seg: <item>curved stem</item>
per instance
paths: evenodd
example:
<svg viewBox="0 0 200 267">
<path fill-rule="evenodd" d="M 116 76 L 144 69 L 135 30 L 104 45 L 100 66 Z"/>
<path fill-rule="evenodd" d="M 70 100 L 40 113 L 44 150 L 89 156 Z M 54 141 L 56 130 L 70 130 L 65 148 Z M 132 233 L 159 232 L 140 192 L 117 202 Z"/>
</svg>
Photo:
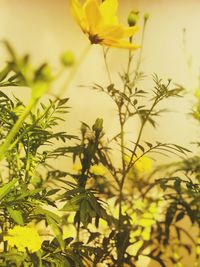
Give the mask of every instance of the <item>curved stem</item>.
<svg viewBox="0 0 200 267">
<path fill-rule="evenodd" d="M 112 84 L 112 80 L 111 75 L 107 61 L 107 57 L 108 49 L 110 48 L 107 48 L 103 47 L 103 53 L 104 61 L 106 69 L 108 75 L 109 83 Z"/>
</svg>

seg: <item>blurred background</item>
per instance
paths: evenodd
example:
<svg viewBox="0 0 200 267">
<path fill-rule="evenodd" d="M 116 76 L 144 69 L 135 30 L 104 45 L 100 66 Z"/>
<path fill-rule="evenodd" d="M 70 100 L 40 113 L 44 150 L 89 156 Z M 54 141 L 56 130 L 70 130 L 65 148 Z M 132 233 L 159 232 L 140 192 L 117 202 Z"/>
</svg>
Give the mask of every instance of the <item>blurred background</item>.
<svg viewBox="0 0 200 267">
<path fill-rule="evenodd" d="M 200 18 L 199 14 L 200 6 L 200 0 L 120 0 L 118 13 L 122 23 L 126 24 L 128 15 L 131 10 L 140 11 L 139 27 L 142 27 L 144 14 L 149 13 L 150 17 L 147 23 L 141 69 L 147 76 L 142 84 L 145 90 L 149 91 L 153 89 L 152 76 L 155 72 L 163 80 L 170 78 L 187 89 L 184 97 L 165 102 L 165 107 L 171 111 L 166 113 L 158 120 L 160 126 L 157 131 L 148 126 L 144 135 L 145 140 L 153 140 L 175 143 L 194 150 L 192 142 L 198 139 L 200 132 L 198 126 L 189 114 L 195 101 L 194 94 L 198 86 L 198 75 L 200 63 L 200 36 L 199 32 Z M 60 54 L 67 50 L 71 50 L 77 58 L 88 44 L 88 39 L 82 33 L 70 13 L 68 0 L 0 0 L 0 40 L 8 40 L 19 54 L 30 53 L 35 65 L 45 61 L 49 62 L 55 71 L 60 67 Z M 105 69 L 102 47 L 93 45 L 85 61 L 81 64 L 75 77 L 65 94 L 70 100 L 69 104 L 72 108 L 66 118 L 66 123 L 62 125 L 69 134 L 77 134 L 80 126 L 80 121 L 84 121 L 91 125 L 98 116 L 104 119 L 104 126 L 107 134 L 110 138 L 117 132 L 118 126 L 115 107 L 105 95 L 92 91 L 79 85 L 90 85 L 94 83 L 107 84 L 108 78 Z M 113 81 L 119 81 L 118 75 L 127 61 L 128 51 L 119 49 L 111 49 L 109 56 L 109 65 Z M 6 89 L 10 94 L 14 93 L 18 98 L 23 98 L 25 102 L 30 98 L 30 91 L 26 88 L 11 88 Z M 135 121 L 129 125 L 133 140 L 137 133 L 139 122 Z M 7 57 L 2 44 L 0 48 L 1 66 Z M 186 50 L 183 44 L 183 29 L 186 29 Z M 141 44 L 141 31 L 135 38 L 135 43 Z M 191 57 L 190 63 L 191 67 L 189 71 L 187 64 L 187 57 Z M 139 52 L 137 50 L 133 59 L 137 60 Z"/>
</svg>

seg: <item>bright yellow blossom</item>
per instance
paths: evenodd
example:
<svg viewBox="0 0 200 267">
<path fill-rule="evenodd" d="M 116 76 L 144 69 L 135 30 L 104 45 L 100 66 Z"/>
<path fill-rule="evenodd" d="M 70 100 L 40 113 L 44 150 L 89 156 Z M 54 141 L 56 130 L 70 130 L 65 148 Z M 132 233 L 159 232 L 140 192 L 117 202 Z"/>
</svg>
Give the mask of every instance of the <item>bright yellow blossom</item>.
<svg viewBox="0 0 200 267">
<path fill-rule="evenodd" d="M 137 171 L 137 173 L 141 174 L 144 173 L 148 173 L 152 171 L 153 167 L 153 163 L 152 159 L 148 157 L 143 155 L 144 156 L 141 156 L 138 160 L 137 157 L 133 157 L 132 161 L 134 164 L 133 168 Z M 128 163 L 129 165 L 130 159 L 130 158 L 127 154 L 125 157 L 124 155 L 124 159 L 127 165 Z"/>
<path fill-rule="evenodd" d="M 138 28 L 137 26 L 125 27 L 119 23 L 118 19 L 116 15 L 117 10 L 118 6 L 118 0 L 107 0 L 103 1 L 93 0 L 86 0 L 82 5 L 79 0 L 70 0 L 71 7 L 72 13 L 76 20 L 79 25 L 84 33 L 87 34 L 89 39 L 92 44 L 98 44 L 113 47 L 129 49 L 134 50 L 140 47 L 138 46 L 123 40 L 126 38 L 133 36 L 137 32 Z"/>
<path fill-rule="evenodd" d="M 37 251 L 41 248 L 42 242 L 42 241 L 37 231 L 34 227 L 24 226 L 18 226 L 18 225 L 13 228 L 8 230 L 8 234 L 4 237 L 4 241 L 6 241 L 8 242 L 8 246 L 12 247 L 16 247 L 20 252 L 25 252 L 27 247 L 27 250 L 32 253 Z"/>
<path fill-rule="evenodd" d="M 94 166 L 93 164 L 90 168 L 90 172 L 95 175 L 98 176 L 104 176 L 106 171 L 105 171 L 104 167 L 96 164 Z"/>
<path fill-rule="evenodd" d="M 152 162 L 151 158 L 150 158 L 146 156 L 142 156 L 140 159 L 135 162 L 134 167 L 138 173 L 141 173 L 148 172 L 152 171 L 152 164 L 153 166 Z"/>
</svg>

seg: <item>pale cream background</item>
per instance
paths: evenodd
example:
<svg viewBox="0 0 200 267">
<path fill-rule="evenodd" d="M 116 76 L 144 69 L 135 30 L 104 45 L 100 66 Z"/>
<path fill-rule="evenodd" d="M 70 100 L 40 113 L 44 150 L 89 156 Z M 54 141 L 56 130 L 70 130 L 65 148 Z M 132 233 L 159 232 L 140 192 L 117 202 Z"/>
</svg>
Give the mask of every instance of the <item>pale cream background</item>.
<svg viewBox="0 0 200 267">
<path fill-rule="evenodd" d="M 184 146 L 192 148 L 190 142 L 197 139 L 199 135 L 199 129 L 189 115 L 194 100 L 192 96 L 194 90 L 197 86 L 195 80 L 200 64 L 200 35 L 199 31 L 200 21 L 200 0 L 120 0 L 119 14 L 122 22 L 126 22 L 127 13 L 132 9 L 141 11 L 141 16 L 146 12 L 151 13 L 146 33 L 142 68 L 148 77 L 143 84 L 146 90 L 152 90 L 151 74 L 156 73 L 164 79 L 172 78 L 176 82 L 186 87 L 188 92 L 184 98 L 164 103 L 172 112 L 166 114 L 159 120 L 161 127 L 155 131 L 148 127 L 144 138 L 177 143 Z M 66 50 L 72 50 L 77 58 L 88 44 L 88 40 L 82 33 L 70 15 L 69 8 L 67 0 L 0 0 L 0 39 L 8 39 L 20 54 L 27 52 L 32 54 L 33 62 L 37 63 L 45 61 L 49 61 L 55 70 L 59 68 L 59 55 Z M 117 132 L 118 127 L 115 108 L 109 99 L 103 95 L 79 87 L 76 85 L 90 85 L 94 82 L 107 84 L 107 77 L 102 56 L 102 50 L 100 46 L 93 46 L 90 51 L 86 60 L 80 67 L 75 78 L 65 95 L 70 97 L 70 105 L 72 109 L 63 127 L 70 133 L 76 134 L 82 120 L 91 125 L 97 117 L 104 117 L 106 133 L 110 136 Z M 113 49 L 110 54 L 110 64 L 113 80 L 118 80 L 117 73 L 122 70 L 122 66 L 126 62 L 125 57 L 128 51 Z M 188 73 L 182 40 L 182 28 L 187 28 L 187 48 L 193 59 L 193 77 Z M 9 90 L 19 97 L 23 97 L 26 102 L 31 94 L 28 89 L 13 88 Z M 134 132 L 129 137 L 134 140 L 138 129 L 138 121 L 131 122 L 129 130 Z M 0 58 L 2 62 L 6 57 L 4 49 L 0 47 Z M 140 33 L 136 39 L 140 43 Z"/>
</svg>

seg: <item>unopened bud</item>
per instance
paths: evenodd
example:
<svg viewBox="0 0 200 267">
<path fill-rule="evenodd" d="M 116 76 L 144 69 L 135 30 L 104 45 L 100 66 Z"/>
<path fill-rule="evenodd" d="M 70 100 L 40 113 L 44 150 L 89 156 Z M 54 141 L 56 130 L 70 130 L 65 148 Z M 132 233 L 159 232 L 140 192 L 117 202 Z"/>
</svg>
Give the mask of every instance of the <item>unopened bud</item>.
<svg viewBox="0 0 200 267">
<path fill-rule="evenodd" d="M 101 132 L 103 128 L 103 119 L 97 118 L 94 125 L 93 126 L 93 130 L 96 131 Z"/>
<path fill-rule="evenodd" d="M 146 22 L 149 18 L 150 17 L 149 13 L 145 13 L 144 16 L 144 21 Z"/>
<path fill-rule="evenodd" d="M 129 26 L 135 26 L 136 25 L 139 18 L 139 12 L 137 11 L 131 11 L 129 14 L 128 18 L 128 22 Z"/>
<path fill-rule="evenodd" d="M 74 55 L 71 51 L 67 51 L 62 54 L 60 59 L 62 64 L 67 67 L 69 67 L 73 65 L 75 61 L 75 59 Z"/>
<path fill-rule="evenodd" d="M 47 81 L 51 81 L 52 79 L 52 73 L 51 69 L 47 64 L 41 71 L 41 75 L 43 79 L 43 80 Z"/>
<path fill-rule="evenodd" d="M 86 134 L 88 126 L 84 123 L 82 121 L 81 128 L 80 129 L 83 136 Z"/>
</svg>

